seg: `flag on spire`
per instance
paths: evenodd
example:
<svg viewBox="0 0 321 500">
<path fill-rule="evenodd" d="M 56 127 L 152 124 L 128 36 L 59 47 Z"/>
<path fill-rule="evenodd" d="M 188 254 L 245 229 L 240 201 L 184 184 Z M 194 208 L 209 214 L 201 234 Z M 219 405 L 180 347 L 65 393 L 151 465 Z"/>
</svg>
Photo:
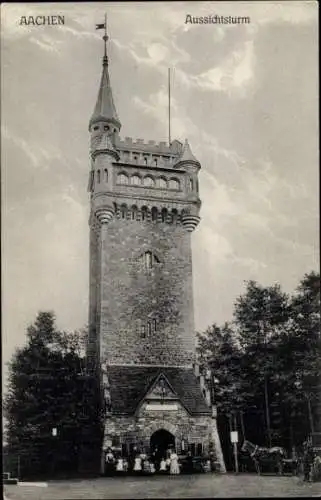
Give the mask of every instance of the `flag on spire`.
<svg viewBox="0 0 321 500">
<path fill-rule="evenodd" d="M 102 24 L 96 24 L 96 30 L 101 29 L 106 29 L 106 24 L 104 23 Z"/>
</svg>

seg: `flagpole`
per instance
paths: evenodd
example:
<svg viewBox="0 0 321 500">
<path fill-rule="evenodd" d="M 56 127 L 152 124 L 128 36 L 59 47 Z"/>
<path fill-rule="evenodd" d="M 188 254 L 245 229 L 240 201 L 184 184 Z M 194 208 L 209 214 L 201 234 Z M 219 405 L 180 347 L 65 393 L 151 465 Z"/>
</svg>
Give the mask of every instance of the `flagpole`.
<svg viewBox="0 0 321 500">
<path fill-rule="evenodd" d="M 168 130 L 169 146 L 171 146 L 171 98 L 170 79 L 170 68 L 168 68 Z"/>
</svg>

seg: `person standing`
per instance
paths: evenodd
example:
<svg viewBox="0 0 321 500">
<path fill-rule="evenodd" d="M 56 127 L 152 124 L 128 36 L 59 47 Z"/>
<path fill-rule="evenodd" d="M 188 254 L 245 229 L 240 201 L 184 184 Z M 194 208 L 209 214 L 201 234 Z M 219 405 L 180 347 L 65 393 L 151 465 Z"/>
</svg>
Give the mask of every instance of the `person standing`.
<svg viewBox="0 0 321 500">
<path fill-rule="evenodd" d="M 116 472 L 122 474 L 124 471 L 124 460 L 123 458 L 119 456 L 117 460 L 116 467 Z"/>
<path fill-rule="evenodd" d="M 310 442 L 306 441 L 304 444 L 303 466 L 304 476 L 303 481 L 309 481 L 311 468 L 313 461 L 314 457 L 313 454 L 313 450 Z"/>
<path fill-rule="evenodd" d="M 140 454 L 138 452 L 134 460 L 134 462 L 133 472 L 136 474 L 138 474 L 142 472 L 142 459 Z"/>
<path fill-rule="evenodd" d="M 115 458 L 113 452 L 111 448 L 108 448 L 107 451 L 105 459 L 106 471 L 106 475 L 111 476 L 109 475 L 113 475 L 115 468 Z"/>
<path fill-rule="evenodd" d="M 166 461 L 164 457 L 163 456 L 160 462 L 159 472 L 162 474 L 166 474 L 167 470 L 167 468 Z"/>
<path fill-rule="evenodd" d="M 178 456 L 175 450 L 173 450 L 170 456 L 170 474 L 175 475 L 179 474 L 180 472 L 180 470 L 178 460 Z"/>
</svg>

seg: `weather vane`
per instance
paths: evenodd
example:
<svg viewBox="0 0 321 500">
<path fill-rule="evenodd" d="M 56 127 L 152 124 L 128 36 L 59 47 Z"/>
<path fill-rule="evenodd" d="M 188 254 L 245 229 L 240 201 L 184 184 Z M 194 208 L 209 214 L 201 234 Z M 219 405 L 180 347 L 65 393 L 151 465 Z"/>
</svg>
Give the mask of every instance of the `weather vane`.
<svg viewBox="0 0 321 500">
<path fill-rule="evenodd" d="M 109 38 L 107 34 L 107 14 L 105 14 L 105 22 L 101 24 L 96 24 L 96 30 L 100 29 L 104 29 L 104 36 L 102 37 L 104 41 L 104 55 L 103 62 L 106 63 L 108 62 L 107 55 L 107 42 Z"/>
</svg>

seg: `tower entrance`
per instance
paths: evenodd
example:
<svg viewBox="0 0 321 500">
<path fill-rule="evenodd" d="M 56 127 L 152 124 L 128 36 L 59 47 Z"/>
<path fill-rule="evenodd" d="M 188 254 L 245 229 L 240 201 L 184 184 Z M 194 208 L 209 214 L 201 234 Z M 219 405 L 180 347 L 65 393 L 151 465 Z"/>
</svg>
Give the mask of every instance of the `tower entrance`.
<svg viewBox="0 0 321 500">
<path fill-rule="evenodd" d="M 165 456 L 166 452 L 169 447 L 175 447 L 175 436 L 171 433 L 168 431 L 164 429 L 160 429 L 152 434 L 150 441 L 150 447 L 152 452 L 157 450 L 157 454 L 161 457 Z"/>
</svg>

